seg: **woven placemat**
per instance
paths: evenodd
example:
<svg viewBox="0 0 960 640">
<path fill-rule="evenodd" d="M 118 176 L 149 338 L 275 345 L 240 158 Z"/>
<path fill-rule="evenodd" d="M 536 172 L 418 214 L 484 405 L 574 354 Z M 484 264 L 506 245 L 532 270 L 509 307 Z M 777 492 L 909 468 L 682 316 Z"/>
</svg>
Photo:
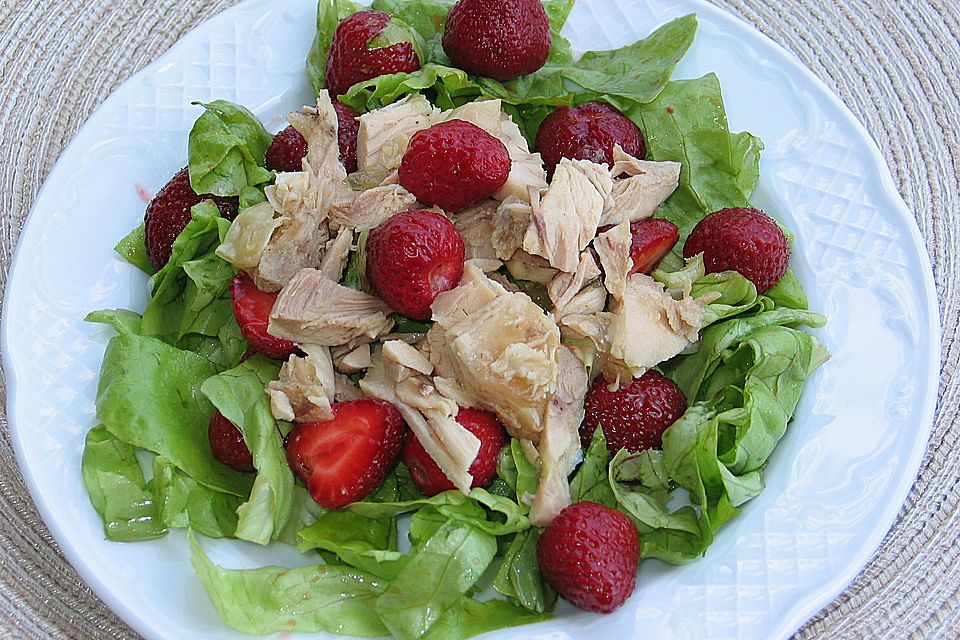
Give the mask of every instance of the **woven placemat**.
<svg viewBox="0 0 960 640">
<path fill-rule="evenodd" d="M 884 151 L 900 191 L 914 213 L 933 263 L 943 325 L 942 370 L 935 427 L 919 476 L 894 526 L 871 562 L 843 594 L 796 633 L 798 638 L 960 638 L 960 452 L 956 451 L 960 429 L 960 377 L 956 371 L 960 354 L 960 264 L 960 201 L 957 175 L 960 161 L 960 23 L 955 0 L 817 0 L 812 7 L 808 0 L 714 0 L 719 6 L 741 17 L 795 54 L 836 93 L 863 122 Z M 37 192 L 57 157 L 92 110 L 129 76 L 159 56 L 192 27 L 237 0 L 190 1 L 98 0 L 0 0 L 0 148 L 5 158 L 0 167 L 0 291 L 4 286 L 14 245 Z M 0 402 L 0 638 L 138 638 L 81 581 L 61 555 L 37 513 L 16 466 Z"/>
</svg>

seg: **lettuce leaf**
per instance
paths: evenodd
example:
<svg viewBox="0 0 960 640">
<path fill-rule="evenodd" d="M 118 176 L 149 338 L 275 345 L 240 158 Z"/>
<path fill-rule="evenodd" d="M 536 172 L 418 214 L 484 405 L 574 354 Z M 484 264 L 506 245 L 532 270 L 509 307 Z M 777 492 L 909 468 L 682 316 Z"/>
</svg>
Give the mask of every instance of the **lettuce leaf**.
<svg viewBox="0 0 960 640">
<path fill-rule="evenodd" d="M 502 600 L 479 601 L 472 598 L 462 597 L 460 603 L 447 609 L 422 637 L 423 640 L 448 640 L 452 638 L 464 639 L 499 629 L 545 621 L 553 617 L 549 614 L 537 613 L 522 609 Z"/>
<path fill-rule="evenodd" d="M 270 400 L 265 388 L 268 382 L 277 378 L 280 365 L 258 354 L 234 368 L 207 379 L 201 384 L 201 391 L 222 414 L 239 428 L 252 455 L 257 474 L 248 501 L 239 507 L 236 537 L 260 544 L 266 544 L 280 534 L 290 517 L 293 504 L 294 477 L 287 461 L 280 432 L 270 409 Z"/>
<path fill-rule="evenodd" d="M 299 568 L 274 567 L 270 566 L 256 569 L 228 570 L 216 565 L 205 555 L 192 531 L 188 533 L 192 563 L 214 606 L 229 626 L 244 633 L 262 635 L 282 631 L 298 631 L 302 632 L 325 631 L 342 634 L 372 637 L 388 634 L 373 608 L 385 586 L 382 581 L 353 569 L 334 566 L 311 566 Z"/>
<path fill-rule="evenodd" d="M 119 242 L 115 247 L 115 251 L 129 263 L 136 267 L 148 275 L 152 275 L 155 271 L 147 255 L 145 240 L 145 228 L 143 223 L 141 223 Z"/>
<path fill-rule="evenodd" d="M 516 534 L 506 551 L 494 579 L 493 586 L 498 592 L 507 597 L 515 604 L 528 611 L 536 613 L 545 613 L 552 611 L 558 595 L 542 577 L 537 554 L 537 543 L 540 534 L 539 529 L 532 528 Z"/>
<path fill-rule="evenodd" d="M 236 510 L 242 502 L 241 498 L 225 493 L 215 491 L 198 483 L 182 473 L 171 463 L 160 456 L 154 457 L 153 476 L 148 486 L 155 496 L 164 525 L 171 528 L 190 528 L 212 538 L 233 537 L 237 524 Z"/>
<path fill-rule="evenodd" d="M 516 502 L 523 513 L 527 513 L 529 509 L 529 503 L 536 492 L 539 479 L 539 473 L 535 466 L 528 461 L 524 453 L 519 439 L 512 438 L 509 446 L 504 447 L 499 454 L 497 465 L 497 475 L 506 483 L 512 494 L 516 496 Z"/>
<path fill-rule="evenodd" d="M 223 196 L 244 196 L 245 200 L 251 200 L 248 187 L 255 187 L 270 182 L 273 178 L 273 173 L 264 168 L 264 156 L 273 139 L 257 118 L 246 108 L 224 100 L 217 100 L 210 103 L 193 103 L 205 107 L 205 111 L 195 123 L 189 135 L 188 146 L 189 174 L 191 186 L 196 193 Z"/>
<path fill-rule="evenodd" d="M 585 454 L 583 461 L 570 481 L 571 501 L 576 502 L 585 500 L 595 502 L 612 507 L 616 503 L 607 478 L 610 458 L 605 437 L 601 427 L 596 429 Z"/>
</svg>

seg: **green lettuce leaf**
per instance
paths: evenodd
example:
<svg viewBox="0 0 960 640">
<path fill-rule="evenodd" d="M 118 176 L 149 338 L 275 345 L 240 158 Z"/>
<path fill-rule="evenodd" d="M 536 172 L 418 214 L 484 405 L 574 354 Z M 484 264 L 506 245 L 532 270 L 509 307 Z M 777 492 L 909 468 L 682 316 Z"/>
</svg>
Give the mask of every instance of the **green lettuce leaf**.
<svg viewBox="0 0 960 640">
<path fill-rule="evenodd" d="M 147 255 L 145 240 L 145 226 L 141 223 L 119 242 L 115 247 L 115 251 L 128 262 L 148 275 L 152 275 L 155 271 Z"/>
<path fill-rule="evenodd" d="M 451 109 L 478 96 L 480 92 L 476 84 L 467 73 L 459 69 L 439 64 L 429 63 L 416 72 L 388 74 L 355 84 L 341 97 L 341 101 L 362 112 L 380 108 L 413 93 L 429 92 L 433 102 L 442 109 Z"/>
<path fill-rule="evenodd" d="M 509 446 L 503 448 L 498 456 L 497 471 L 498 477 L 505 481 L 512 494 L 516 496 L 516 502 L 524 513 L 529 512 L 529 504 L 536 492 L 539 480 L 539 473 L 535 466 L 528 461 L 524 453 L 519 439 L 512 438 Z"/>
<path fill-rule="evenodd" d="M 558 595 L 542 577 L 537 554 L 537 543 L 540 534 L 538 529 L 532 528 L 516 534 L 506 551 L 494 579 L 493 586 L 498 592 L 507 597 L 516 605 L 534 613 L 545 613 L 552 611 Z"/>
<path fill-rule="evenodd" d="M 141 316 L 135 312 L 123 309 L 110 309 L 91 312 L 84 317 L 84 321 L 98 323 L 107 324 L 113 327 L 119 335 L 130 333 L 137 335 L 141 335 Z"/>
<path fill-rule="evenodd" d="M 394 637 L 406 640 L 421 638 L 444 613 L 460 603 L 462 598 L 477 582 L 495 556 L 497 546 L 495 537 L 468 524 L 451 519 L 439 528 L 412 557 L 376 601 L 376 612 Z"/>
<path fill-rule="evenodd" d="M 783 307 L 804 310 L 808 309 L 808 300 L 803 290 L 792 269 L 788 268 L 781 279 L 774 287 L 767 291 L 764 295 L 774 302 L 777 307 Z"/>
<path fill-rule="evenodd" d="M 237 520 L 236 510 L 243 500 L 236 496 L 216 491 L 198 483 L 178 470 L 172 463 L 158 455 L 154 459 L 153 474 L 149 487 L 156 498 L 162 520 L 166 526 L 173 528 L 190 528 L 212 538 L 233 537 L 236 530 Z"/>
<path fill-rule="evenodd" d="M 215 461 L 211 453 L 207 431 L 213 407 L 200 391 L 200 383 L 216 373 L 214 365 L 204 358 L 193 353 L 177 349 L 155 338 L 126 334 L 112 338 L 107 346 L 101 368 L 96 400 L 97 416 L 106 429 L 121 441 L 163 456 L 198 482 L 214 489 L 240 496 L 248 496 L 252 478 Z"/>
<path fill-rule="evenodd" d="M 201 390 L 219 411 L 239 428 L 252 455 L 257 474 L 248 501 L 239 507 L 236 537 L 260 544 L 266 544 L 283 530 L 290 516 L 293 503 L 294 478 L 287 461 L 280 432 L 271 411 L 266 385 L 278 377 L 279 365 L 267 358 L 258 355 L 248 359 L 233 369 L 209 378 L 202 383 Z"/>
<path fill-rule="evenodd" d="M 550 614 L 532 612 L 515 606 L 502 600 L 479 601 L 473 598 L 463 597 L 459 603 L 447 609 L 422 637 L 423 640 L 449 640 L 453 638 L 464 639 L 499 629 L 541 622 L 553 618 Z"/>
<path fill-rule="evenodd" d="M 613 507 L 615 500 L 607 479 L 607 473 L 610 457 L 602 428 L 597 428 L 592 437 L 590 445 L 585 453 L 584 458 L 570 482 L 571 500 L 575 502 L 585 500 L 595 502 Z"/>
<path fill-rule="evenodd" d="M 135 448 L 119 439 L 103 426 L 97 426 L 87 433 L 81 465 L 82 476 L 91 502 L 103 521 L 105 537 L 109 540 L 126 542 L 154 538 L 164 535 L 167 531 L 152 492 L 147 488 L 142 469 L 136 457 Z"/>
<path fill-rule="evenodd" d="M 374 609 L 378 597 L 386 586 L 382 581 L 353 569 L 334 566 L 312 566 L 294 569 L 269 566 L 256 569 L 228 570 L 213 564 L 200 547 L 193 533 L 188 532 L 192 564 L 212 603 L 228 626 L 244 633 L 256 635 L 295 631 L 305 632 L 326 631 L 340 634 L 373 637 L 388 634 Z"/>
<path fill-rule="evenodd" d="M 273 178 L 273 173 L 264 168 L 264 156 L 272 141 L 272 137 L 257 118 L 248 109 L 224 100 L 217 100 L 210 103 L 193 103 L 205 107 L 205 111 L 195 123 L 189 135 L 188 146 L 189 173 L 191 185 L 196 193 L 223 196 L 239 196 L 243 194 L 246 200 L 250 199 L 249 192 L 244 195 L 245 189 L 270 182 Z"/>
</svg>

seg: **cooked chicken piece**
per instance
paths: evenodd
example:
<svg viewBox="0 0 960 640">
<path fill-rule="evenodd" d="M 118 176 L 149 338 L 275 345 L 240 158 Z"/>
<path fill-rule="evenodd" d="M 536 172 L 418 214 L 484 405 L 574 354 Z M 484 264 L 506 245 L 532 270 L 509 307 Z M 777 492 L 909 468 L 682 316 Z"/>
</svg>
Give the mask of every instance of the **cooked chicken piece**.
<svg viewBox="0 0 960 640">
<path fill-rule="evenodd" d="M 302 422 L 327 420 L 333 417 L 331 404 L 335 399 L 336 386 L 333 366 L 329 349 L 324 346 L 304 344 L 300 347 L 307 355 L 303 357 L 291 356 L 281 367 L 278 380 L 269 381 L 267 388 L 271 403 L 271 411 L 276 419 Z"/>
<path fill-rule="evenodd" d="M 459 107 L 442 112 L 438 118 L 432 124 L 454 120 L 462 120 L 475 125 L 495 137 L 501 138 L 501 102 L 498 98 L 488 100 L 478 100 L 466 103 Z"/>
<path fill-rule="evenodd" d="M 382 108 L 360 115 L 357 143 L 358 168 L 361 172 L 386 175 L 398 168 L 411 138 L 415 133 L 432 125 L 439 116 L 440 111 L 431 105 L 425 97 L 419 94 L 413 94 L 404 99 Z"/>
<path fill-rule="evenodd" d="M 333 205 L 330 215 L 332 221 L 342 226 L 359 231 L 376 228 L 399 212 L 416 208 L 417 199 L 398 184 L 376 186 L 361 192 L 351 192 Z"/>
<path fill-rule="evenodd" d="M 383 171 L 377 172 L 356 172 L 348 175 L 346 183 L 351 189 L 357 192 L 361 192 L 379 186 L 395 185 L 399 183 L 399 177 L 397 169 L 387 172 Z"/>
<path fill-rule="evenodd" d="M 295 342 L 331 346 L 350 344 L 355 346 L 372 341 L 389 331 L 394 322 L 388 317 L 390 310 L 380 299 L 365 293 L 339 285 L 316 269 L 303 269 L 295 275 L 279 295 L 271 313 L 268 331 L 274 336 L 291 340 Z"/>
<path fill-rule="evenodd" d="M 504 143 L 511 158 L 511 168 L 507 181 L 493 196 L 497 199 L 503 201 L 513 197 L 526 202 L 530 202 L 530 188 L 537 191 L 547 188 L 546 173 L 540 153 L 531 153 L 527 141 L 521 132 L 519 127 L 507 113 L 501 113 L 500 133 L 497 137 Z"/>
<path fill-rule="evenodd" d="M 603 311 L 607 301 L 607 292 L 604 286 L 597 281 L 593 281 L 562 306 L 557 306 L 553 311 L 554 317 L 563 330 L 567 317 L 572 316 L 594 314 Z"/>
<path fill-rule="evenodd" d="M 505 262 L 507 269 L 512 277 L 518 280 L 524 280 L 546 285 L 558 275 L 558 270 L 552 267 L 546 259 L 539 256 L 532 255 L 519 248 L 510 260 Z"/>
<path fill-rule="evenodd" d="M 261 257 L 269 242 L 274 230 L 289 220 L 283 217 L 275 217 L 276 213 L 273 207 L 267 201 L 242 210 L 231 225 L 223 241 L 216 250 L 216 254 L 237 268 L 245 271 L 254 269 L 259 264 Z"/>
<path fill-rule="evenodd" d="M 626 153 L 616 144 L 614 151 L 614 166 L 611 172 L 613 176 L 628 174 L 626 178 L 613 180 L 612 200 L 604 210 L 600 222 L 601 226 L 618 223 L 625 214 L 631 222 L 651 216 L 656 210 L 675 190 L 679 183 L 681 164 L 676 162 L 658 162 L 639 160 Z"/>
<path fill-rule="evenodd" d="M 384 357 L 396 363 L 413 370 L 420 374 L 429 375 L 433 373 L 433 366 L 427 358 L 420 352 L 416 348 L 405 342 L 397 340 L 383 342 L 382 353 Z"/>
<path fill-rule="evenodd" d="M 335 376 L 335 402 L 344 402 L 359 399 L 363 397 L 363 395 L 359 388 L 352 383 L 347 376 L 337 373 Z"/>
<path fill-rule="evenodd" d="M 584 402 L 589 386 L 589 379 L 583 363 L 569 348 L 562 346 L 558 351 L 558 387 L 550 402 L 537 450 L 539 454 L 539 482 L 529 515 L 531 523 L 537 526 L 546 526 L 571 502 L 568 477 L 575 467 L 580 449 L 579 428 L 585 416 Z"/>
<path fill-rule="evenodd" d="M 511 196 L 504 200 L 499 206 L 494 215 L 493 232 L 491 236 L 491 240 L 497 258 L 508 261 L 523 244 L 524 237 L 531 222 L 532 209 L 530 204 L 531 198 L 539 202 L 539 191 L 532 188 L 526 200 Z"/>
<path fill-rule="evenodd" d="M 689 297 L 677 301 L 664 291 L 664 285 L 643 274 L 633 274 L 628 279 L 623 300 L 615 301 L 611 307 L 612 315 L 608 332 L 608 345 L 601 364 L 604 377 L 613 384 L 641 376 L 647 369 L 678 354 L 697 339 L 702 322 L 702 308 L 697 301 Z"/>
<path fill-rule="evenodd" d="M 598 235 L 593 244 L 604 271 L 604 284 L 608 291 L 617 299 L 622 299 L 626 286 L 627 276 L 633 265 L 631 254 L 632 238 L 629 221 L 625 217 L 621 222 L 611 229 Z"/>
<path fill-rule="evenodd" d="M 373 363 L 360 383 L 361 391 L 368 397 L 377 398 L 394 404 L 427 452 L 456 487 L 465 493 L 469 491 L 473 479 L 468 470 L 479 451 L 480 440 L 457 422 L 458 404 L 440 393 L 427 377 L 388 358 L 378 351 L 373 358 Z"/>
<path fill-rule="evenodd" d="M 558 312 L 564 309 L 578 293 L 600 277 L 601 273 L 590 251 L 583 251 L 581 255 L 576 271 L 572 273 L 559 273 L 548 283 L 547 292 L 554 306 L 553 314 L 557 317 Z"/>
<path fill-rule="evenodd" d="M 486 200 L 474 206 L 461 211 L 453 217 L 453 221 L 463 240 L 465 247 L 465 260 L 477 259 L 485 261 L 481 268 L 485 271 L 496 271 L 502 264 L 498 258 L 492 240 L 495 228 L 494 218 L 499 205 L 496 201 Z"/>
<path fill-rule="evenodd" d="M 314 208 L 299 212 L 287 223 L 278 228 L 263 252 L 257 266 L 248 271 L 259 289 L 270 292 L 281 290 L 301 269 L 321 266 L 322 254 L 329 237 L 328 225 L 324 215 Z"/>
<path fill-rule="evenodd" d="M 331 349 L 334 365 L 337 371 L 341 373 L 348 374 L 356 373 L 368 368 L 371 364 L 371 352 L 369 344 L 362 344 L 354 349 L 346 348 L 339 348 L 335 347 Z"/>
<path fill-rule="evenodd" d="M 479 399 L 483 407 L 496 413 L 513 436 L 538 441 L 546 411 L 557 383 L 557 366 L 556 353 L 559 346 L 559 328 L 526 294 L 509 292 L 469 263 L 459 286 L 438 296 L 432 307 L 434 323 L 425 339 L 437 376 L 456 380 L 466 393 Z"/>
<path fill-rule="evenodd" d="M 576 270 L 581 252 L 595 237 L 600 218 L 612 189 L 612 182 L 609 171 L 605 166 L 583 160 L 571 160 L 564 158 L 556 168 L 552 182 L 539 203 L 532 203 L 532 220 L 524 238 L 523 249 L 532 254 L 542 256 L 548 260 L 553 267 L 572 274 Z"/>
<path fill-rule="evenodd" d="M 564 337 L 570 339 L 587 339 L 591 341 L 596 352 L 603 358 L 609 347 L 608 332 L 613 319 L 613 314 L 609 312 L 598 311 L 579 314 L 573 313 L 563 316 L 561 324 Z"/>
<path fill-rule="evenodd" d="M 341 227 L 336 237 L 326 243 L 325 251 L 319 268 L 321 272 L 333 281 L 339 281 L 342 276 L 344 268 L 348 260 L 350 250 L 353 240 L 353 232 L 349 228 Z"/>
</svg>

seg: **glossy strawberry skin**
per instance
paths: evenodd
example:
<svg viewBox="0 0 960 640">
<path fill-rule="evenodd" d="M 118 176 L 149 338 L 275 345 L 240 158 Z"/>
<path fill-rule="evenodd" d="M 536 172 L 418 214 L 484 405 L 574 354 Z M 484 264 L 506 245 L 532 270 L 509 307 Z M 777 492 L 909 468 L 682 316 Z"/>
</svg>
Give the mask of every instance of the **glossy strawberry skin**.
<svg viewBox="0 0 960 640">
<path fill-rule="evenodd" d="M 758 292 L 765 293 L 779 282 L 789 265 L 790 249 L 787 239 L 778 225 L 761 211 L 750 208 L 732 208 L 718 211 L 707 216 L 696 225 L 685 242 L 683 255 L 688 258 L 703 252 L 706 271 L 710 273 L 731 270 L 738 272 L 756 285 Z"/>
<path fill-rule="evenodd" d="M 589 160 L 612 168 L 614 148 L 618 143 L 627 154 L 642 159 L 646 154 L 645 139 L 636 124 L 611 105 L 601 102 L 591 102 L 577 107 L 560 107 L 547 116 L 541 124 L 536 137 L 536 148 L 540 152 L 549 175 L 552 175 L 561 158 Z"/>
<path fill-rule="evenodd" d="M 489 486 L 495 475 L 498 454 L 508 440 L 502 424 L 494 414 L 488 411 L 470 408 L 460 408 L 455 420 L 480 440 L 480 449 L 469 470 L 473 480 L 471 488 Z M 412 480 L 424 495 L 429 497 L 456 488 L 427 452 L 414 433 L 410 430 L 406 437 L 400 459 L 410 471 Z"/>
<path fill-rule="evenodd" d="M 462 275 L 465 247 L 459 232 L 449 219 L 433 211 L 417 210 L 398 213 L 369 234 L 366 246 L 368 278 L 380 296 L 394 311 L 415 319 L 426 320 L 431 317 L 431 305 L 438 295 L 457 286 Z"/>
<path fill-rule="evenodd" d="M 253 349 L 269 357 L 284 360 L 291 355 L 300 352 L 296 344 L 288 340 L 278 338 L 268 333 L 269 316 L 279 292 L 266 292 L 259 290 L 251 278 L 242 273 L 235 276 L 231 284 L 231 294 L 234 313 L 242 334 Z"/>
<path fill-rule="evenodd" d="M 407 429 L 405 422 L 395 406 L 382 400 L 364 398 L 356 400 L 332 404 L 333 418 L 325 421 L 298 423 L 288 435 L 286 449 L 288 462 L 295 475 L 304 483 L 313 499 L 324 508 L 337 509 L 363 499 L 379 486 L 399 455 Z"/>
<path fill-rule="evenodd" d="M 655 370 L 648 371 L 616 391 L 610 391 L 607 383 L 602 376 L 595 379 L 588 392 L 585 402 L 585 417 L 580 429 L 581 442 L 585 450 L 597 427 L 602 426 L 608 449 L 612 455 L 624 447 L 633 453 L 652 448 L 662 448 L 662 433 L 686 411 L 687 399 L 678 385 Z"/>
<path fill-rule="evenodd" d="M 494 194 L 507 180 L 511 167 L 509 153 L 502 142 L 474 124 L 459 120 L 451 120 L 418 132 L 412 137 L 399 167 L 399 183 L 426 206 L 438 206 L 445 211 L 453 213 L 476 204 Z"/>
<path fill-rule="evenodd" d="M 252 455 L 245 443 L 240 429 L 233 423 L 224 417 L 219 411 L 215 411 L 208 428 L 208 436 L 213 456 L 218 461 L 240 472 L 249 473 L 255 472 Z"/>
<path fill-rule="evenodd" d="M 344 94 L 354 84 L 386 74 L 417 71 L 422 63 L 410 42 L 402 42 L 378 49 L 369 49 L 368 42 L 379 34 L 391 20 L 391 16 L 384 12 L 368 10 L 355 13 L 341 21 L 335 32 L 327 58 L 325 81 L 332 98 Z"/>
<path fill-rule="evenodd" d="M 632 222 L 630 226 L 632 241 L 630 253 L 632 261 L 632 266 L 629 274 L 636 273 L 648 274 L 652 272 L 663 257 L 667 255 L 676 244 L 679 238 L 679 227 L 668 220 L 655 218 L 646 218 Z"/>
<path fill-rule="evenodd" d="M 442 42 L 444 50 L 455 66 L 474 74 L 504 81 L 534 72 L 543 66 L 548 56 L 552 40 L 548 18 L 540 0 L 461 0 L 449 11 Z"/>
<path fill-rule="evenodd" d="M 188 168 L 183 168 L 160 190 L 147 206 L 144 219 L 145 231 L 145 242 L 149 261 L 155 270 L 161 269 L 170 258 L 173 242 L 191 220 L 191 208 L 205 200 L 212 199 L 219 209 L 221 216 L 230 220 L 234 219 L 238 212 L 238 199 L 234 197 L 221 197 L 209 195 L 198 195 L 190 185 Z"/>
<path fill-rule="evenodd" d="M 598 613 L 610 613 L 622 605 L 634 590 L 640 546 L 636 530 L 629 517 L 618 511 L 593 502 L 582 501 L 568 506 L 546 527 L 538 542 L 537 553 L 541 571 L 547 582 L 565 599 L 581 608 Z"/>
<path fill-rule="evenodd" d="M 275 135 L 273 140 L 265 155 L 265 167 L 270 170 L 280 172 L 296 172 L 302 170 L 302 159 L 307 155 L 307 141 L 293 126 L 288 126 Z M 349 174 L 357 171 L 357 137 L 359 125 L 358 114 L 354 109 L 334 99 L 332 103 L 338 119 L 338 140 L 340 160 Z"/>
</svg>

